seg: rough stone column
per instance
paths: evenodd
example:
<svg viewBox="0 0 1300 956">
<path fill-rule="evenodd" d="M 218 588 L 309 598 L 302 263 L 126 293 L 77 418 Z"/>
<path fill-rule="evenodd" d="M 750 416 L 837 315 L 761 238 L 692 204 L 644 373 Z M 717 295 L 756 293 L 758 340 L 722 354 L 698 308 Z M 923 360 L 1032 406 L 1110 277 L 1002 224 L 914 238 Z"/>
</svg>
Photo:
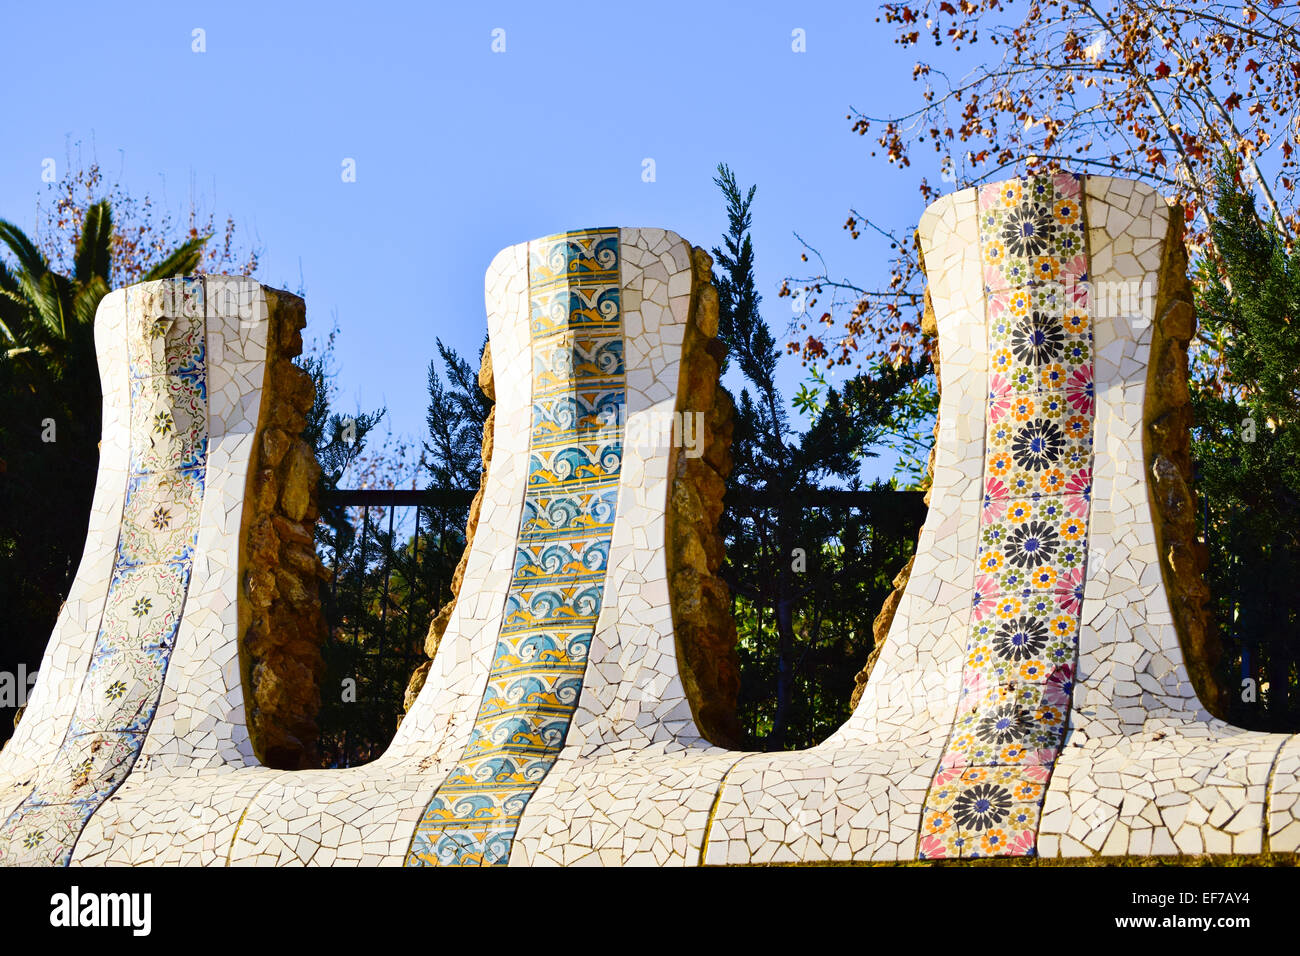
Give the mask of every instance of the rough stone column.
<svg viewBox="0 0 1300 956">
<path fill-rule="evenodd" d="M 317 519 L 320 469 L 311 446 L 301 437 L 315 394 L 312 379 L 291 360 L 302 352 L 301 330 L 305 324 L 305 305 L 300 297 L 267 288 L 268 321 L 267 360 L 254 462 L 249 469 L 240 546 L 241 576 L 239 619 L 241 671 L 246 694 L 248 727 L 255 753 L 262 764 L 281 769 L 304 769 L 318 765 L 318 716 L 320 708 L 320 684 L 324 671 L 321 649 L 329 634 L 320 602 L 320 584 L 327 576 L 315 549 L 313 529 Z"/>
<path fill-rule="evenodd" d="M 1184 216 L 1181 206 L 1172 206 L 1159 280 L 1144 406 L 1144 451 L 1161 572 L 1192 684 L 1205 708 L 1222 719 L 1227 714 L 1227 689 L 1216 679 L 1216 667 L 1223 653 L 1220 639 L 1207 606 L 1209 592 L 1201 574 L 1208 568 L 1208 550 L 1198 534 L 1198 513 L 1190 452 L 1191 400 L 1188 384 L 1188 346 L 1197 326 L 1192 287 L 1187 275 L 1188 262 L 1184 240 Z"/>
<path fill-rule="evenodd" d="M 702 248 L 692 248 L 692 284 L 690 308 L 683 342 L 676 411 L 683 416 L 703 412 L 704 454 L 689 457 L 681 447 L 675 447 L 667 521 L 668 535 L 667 560 L 679 670 L 697 727 L 706 739 L 719 746 L 738 747 L 743 739 L 736 712 L 740 678 L 730 592 L 718 572 L 725 558 L 724 544 L 718 527 L 732 461 L 730 453 L 734 412 L 729 395 L 719 385 L 720 364 L 726 348 L 717 340 L 718 298 L 711 280 L 712 259 Z"/>
</svg>

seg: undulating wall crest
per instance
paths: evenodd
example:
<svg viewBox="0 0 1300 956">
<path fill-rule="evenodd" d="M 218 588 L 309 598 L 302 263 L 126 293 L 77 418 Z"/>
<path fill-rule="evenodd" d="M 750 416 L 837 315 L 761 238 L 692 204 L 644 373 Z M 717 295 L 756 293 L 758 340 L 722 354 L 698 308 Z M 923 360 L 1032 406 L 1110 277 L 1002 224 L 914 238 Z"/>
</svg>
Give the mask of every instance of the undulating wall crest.
<svg viewBox="0 0 1300 956">
<path fill-rule="evenodd" d="M 456 599 L 433 623 L 430 660 L 412 682 L 410 707 L 388 751 L 373 763 L 345 771 L 272 769 L 248 730 L 244 686 L 272 729 L 287 724 L 262 690 L 284 673 L 316 625 L 280 627 L 276 617 L 310 605 L 310 467 L 286 448 L 307 394 L 292 376 L 277 380 L 270 342 L 291 353 L 300 320 L 266 321 L 284 303 L 249 283 L 260 314 L 243 318 L 210 308 L 215 277 L 183 283 L 182 309 L 160 322 L 137 288 L 106 298 L 96 324 L 105 385 L 104 449 L 86 553 L 19 732 L 0 755 L 0 863 L 339 865 L 723 864 L 1028 856 L 1163 855 L 1300 850 L 1300 740 L 1245 731 L 1215 720 L 1196 693 L 1213 658 L 1188 522 L 1179 351 L 1190 335 L 1176 223 L 1154 190 L 1125 180 L 1054 173 L 959 191 L 927 208 L 918 228 L 942 383 L 929 509 L 914 558 L 879 622 L 885 637 L 849 721 L 816 748 L 755 754 L 730 750 L 735 681 L 716 527 L 725 475 L 730 408 L 717 389 L 716 307 L 707 255 L 663 229 L 583 229 L 505 248 L 489 266 L 485 288 L 491 345 L 483 378 L 495 401 Z M 682 417 L 700 413 L 706 435 L 688 448 Z"/>
</svg>

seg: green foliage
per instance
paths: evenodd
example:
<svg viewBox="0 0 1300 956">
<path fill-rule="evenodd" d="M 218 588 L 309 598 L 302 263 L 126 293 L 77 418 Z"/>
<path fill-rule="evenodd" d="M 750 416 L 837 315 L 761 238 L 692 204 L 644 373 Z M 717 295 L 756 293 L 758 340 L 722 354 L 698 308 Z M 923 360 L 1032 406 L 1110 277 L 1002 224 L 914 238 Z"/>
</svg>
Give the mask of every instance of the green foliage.
<svg viewBox="0 0 1300 956">
<path fill-rule="evenodd" d="M 871 446 L 887 431 L 893 402 L 925 372 L 910 364 L 887 366 L 871 377 L 861 376 L 837 390 L 822 378 L 796 398 L 796 406 L 813 420 L 805 431 L 794 430 L 775 378 L 781 354 L 760 312 L 750 232 L 755 186 L 742 191 L 729 167 L 721 165 L 715 180 L 725 200 L 729 229 L 713 253 L 719 268 L 713 279 L 719 293 L 719 336 L 745 380 L 737 402 L 727 509 L 722 520 L 729 558 L 723 572 L 734 593 L 741 672 L 740 720 L 750 746 L 768 750 L 808 747 L 824 738 L 848 717 L 853 678 L 873 648 L 871 621 L 889 589 L 890 580 L 910 554 L 915 528 L 902 528 L 882 514 L 870 515 L 848 509 L 803 507 L 801 496 L 831 483 L 860 490 L 860 462 L 876 453 Z"/>
<path fill-rule="evenodd" d="M 339 332 L 335 323 L 319 349 L 312 348 L 295 362 L 310 376 L 315 389 L 314 399 L 302 437 L 313 447 L 316 459 L 320 466 L 321 519 L 316 528 L 317 543 L 329 562 L 355 545 L 355 530 L 345 508 L 330 501 L 330 495 L 361 458 L 369 435 L 386 415 L 386 409 L 342 415 L 332 408 L 337 396 L 335 350 Z"/>
<path fill-rule="evenodd" d="M 333 333 L 323 354 L 304 363 L 317 381 L 317 404 L 308 427 L 325 471 L 318 545 L 332 577 L 324 595 L 332 633 L 325 650 L 326 669 L 320 719 L 323 766 L 353 766 L 377 758 L 391 740 L 403 711 L 404 692 L 413 669 L 425 658 L 423 649 L 430 618 L 451 598 L 450 582 L 464 549 L 469 492 L 477 488 L 482 469 L 481 450 L 484 422 L 493 405 L 478 387 L 476 370 L 452 348 L 436 342 L 441 364 L 431 361 L 428 374 L 429 403 L 420 472 L 433 489 L 450 493 L 441 502 L 413 509 L 346 506 L 336 493 L 341 475 L 357 481 L 349 469 L 364 457 L 365 438 L 383 415 L 383 411 L 344 417 L 329 410 L 336 370 L 332 359 Z M 350 424 L 354 442 L 346 441 Z"/>
<path fill-rule="evenodd" d="M 849 378 L 842 384 L 841 397 L 853 417 L 865 425 L 866 435 L 863 443 L 876 449 L 873 457 L 887 451 L 895 456 L 896 463 L 890 486 L 923 491 L 929 485 L 928 460 L 938 408 L 937 382 L 928 358 L 924 355 L 914 360 L 903 356 L 890 361 L 878 359 L 871 362 L 868 371 Z M 820 413 L 824 400 L 821 395 L 831 387 L 821 369 L 814 365 L 790 402 L 796 410 L 810 417 Z"/>
<path fill-rule="evenodd" d="M 114 268 L 128 261 L 121 255 L 111 202 L 104 199 L 86 205 L 84 215 L 70 224 L 72 257 L 65 275 L 41 247 L 12 222 L 0 220 L 0 287 L 0 601 L 5 621 L 0 666 L 13 671 L 22 662 L 29 672 L 36 670 L 84 547 L 98 464 L 102 401 L 94 335 L 94 313 L 120 273 L 162 278 L 194 270 L 200 262 L 207 236 L 195 236 L 176 245 L 155 263 L 133 261 L 139 272 Z M 0 742 L 9 735 L 12 711 L 0 711 Z"/>
<path fill-rule="evenodd" d="M 916 359 L 905 359 L 897 365 L 877 360 L 869 374 L 855 377 L 849 381 L 871 380 L 896 374 L 905 380 L 891 395 L 888 408 L 882 411 L 879 418 L 882 428 L 878 440 L 879 447 L 897 457 L 892 483 L 908 488 L 922 490 L 929 488 L 928 459 L 934 440 L 933 428 L 937 420 L 939 396 L 936 376 L 927 354 L 923 353 Z"/>
<path fill-rule="evenodd" d="M 1237 165 L 1231 159 L 1219 170 L 1213 236 L 1218 258 L 1203 258 L 1198 265 L 1198 310 L 1202 351 L 1214 351 L 1213 362 L 1202 359 L 1193 365 L 1195 421 L 1192 452 L 1197 465 L 1197 485 L 1207 504 L 1208 579 L 1214 615 L 1226 647 L 1223 680 L 1236 691 L 1246 678 L 1257 682 L 1258 701 L 1243 700 L 1241 692 L 1232 693 L 1234 723 L 1283 731 L 1300 728 L 1300 685 L 1295 664 L 1300 654 L 1300 253 L 1289 251 L 1281 234 L 1256 214 L 1253 197 L 1241 186 Z"/>
<path fill-rule="evenodd" d="M 458 354 L 438 339 L 436 345 L 447 381 L 444 386 L 435 361 L 430 362 L 428 370 L 428 387 L 430 402 L 426 416 L 428 437 L 423 446 L 431 487 L 471 490 L 477 488 L 479 481 L 484 424 L 493 404 L 478 386 L 477 370 Z M 488 343 L 485 337 L 480 356 Z"/>
<path fill-rule="evenodd" d="M 821 408 L 821 395 L 823 389 L 829 388 L 829 384 L 819 370 L 815 368 L 810 371 L 811 387 L 808 382 L 801 383 L 798 391 L 792 399 L 791 403 L 795 409 L 806 415 L 811 416 L 815 415 Z"/>
</svg>

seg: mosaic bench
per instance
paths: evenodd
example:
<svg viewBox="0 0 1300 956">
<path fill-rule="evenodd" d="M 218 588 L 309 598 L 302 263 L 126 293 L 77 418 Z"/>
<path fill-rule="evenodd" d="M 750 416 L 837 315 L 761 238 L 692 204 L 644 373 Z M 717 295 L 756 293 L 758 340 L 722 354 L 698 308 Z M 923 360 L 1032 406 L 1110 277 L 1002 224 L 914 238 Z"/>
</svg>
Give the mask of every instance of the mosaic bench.
<svg viewBox="0 0 1300 956">
<path fill-rule="evenodd" d="M 1300 849 L 1300 740 L 1244 731 L 1212 718 L 1196 694 L 1195 602 L 1161 560 L 1178 545 L 1170 475 L 1150 465 L 1152 414 L 1165 399 L 1150 374 L 1161 337 L 1186 340 L 1180 222 L 1148 187 L 1116 179 L 1062 175 L 967 189 L 932 204 L 918 229 L 939 341 L 941 397 L 930 509 L 890 632 L 853 717 L 824 743 L 805 752 L 746 753 L 711 745 L 699 728 L 713 724 L 679 640 L 685 610 L 670 567 L 671 492 L 685 453 L 670 425 L 691 409 L 684 356 L 717 331 L 706 256 L 664 230 L 585 229 L 507 248 L 490 265 L 485 286 L 496 406 L 491 459 L 458 599 L 422 689 L 384 756 L 358 769 L 288 771 L 260 767 L 247 729 L 239 643 L 246 597 L 239 587 L 250 451 L 261 426 L 269 291 L 245 280 L 236 290 L 255 305 L 234 318 L 206 305 L 187 307 L 197 321 L 159 321 L 157 286 L 137 286 L 106 298 L 96 321 L 106 408 L 100 475 L 85 556 L 50 644 L 28 712 L 0 759 L 0 862 L 24 864 L 677 864 L 1250 852 Z M 206 302 L 230 280 L 212 277 L 184 286 Z M 202 363 L 191 362 L 194 335 L 207 342 Z M 153 520 L 161 505 L 186 517 Z"/>
</svg>

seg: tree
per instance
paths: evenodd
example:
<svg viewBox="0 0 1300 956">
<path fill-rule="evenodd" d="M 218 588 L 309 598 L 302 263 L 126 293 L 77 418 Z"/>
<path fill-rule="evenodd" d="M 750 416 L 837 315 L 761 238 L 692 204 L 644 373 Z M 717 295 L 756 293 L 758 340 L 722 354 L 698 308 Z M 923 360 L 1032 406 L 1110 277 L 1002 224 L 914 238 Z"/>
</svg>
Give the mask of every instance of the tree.
<svg viewBox="0 0 1300 956">
<path fill-rule="evenodd" d="M 1189 223 L 1189 244 L 1194 250 L 1211 238 L 1215 158 L 1225 150 L 1240 157 L 1247 184 L 1258 200 L 1258 219 L 1270 222 L 1290 248 L 1300 224 L 1294 199 L 1300 130 L 1300 6 L 1278 0 L 1236 3 L 1213 0 L 1035 0 L 1014 6 L 1001 0 L 912 0 L 884 5 L 884 20 L 896 28 L 896 42 L 910 48 L 926 38 L 949 51 L 949 63 L 916 62 L 912 78 L 921 85 L 921 103 L 913 110 L 876 118 L 852 109 L 848 117 L 859 135 L 872 135 L 889 163 L 906 168 L 928 144 L 949 190 L 1026 172 L 1060 168 L 1143 179 L 1183 204 Z M 920 335 L 920 270 L 913 244 L 855 209 L 844 225 L 855 238 L 867 231 L 887 236 L 896 255 L 886 285 L 832 278 L 823 260 L 816 275 L 788 280 L 812 293 L 796 347 L 807 361 L 847 363 L 900 355 L 914 359 L 927 348 Z M 962 47 L 998 51 L 955 80 L 941 67 L 960 64 Z M 926 203 L 940 194 L 924 177 L 918 186 Z M 812 319 L 820 296 L 831 297 L 818 318 Z"/>
<path fill-rule="evenodd" d="M 1290 249 L 1276 224 L 1263 221 L 1254 208 L 1255 197 L 1242 188 L 1237 160 L 1230 158 L 1217 174 L 1217 204 L 1212 229 L 1217 257 L 1203 256 L 1198 267 L 1198 313 L 1202 335 L 1215 342 L 1222 360 L 1216 368 L 1193 367 L 1193 456 L 1197 466 L 1197 485 L 1206 502 L 1211 606 L 1226 648 L 1224 684 L 1241 692 L 1230 694 L 1233 722 L 1262 729 L 1294 730 L 1300 722 L 1300 512 L 1300 252 Z"/>
<path fill-rule="evenodd" d="M 723 521 L 729 559 L 722 572 L 736 596 L 741 672 L 741 722 L 755 745 L 767 750 L 811 746 L 846 719 L 853 677 L 872 649 L 871 616 L 889 589 L 889 580 L 910 552 L 912 535 L 906 531 L 891 535 L 872 527 L 872 516 L 835 509 L 802 508 L 800 500 L 833 479 L 860 490 L 860 464 L 888 427 L 889 407 L 925 371 L 910 362 L 884 368 L 876 377 L 858 376 L 840 389 L 829 386 L 803 403 L 814 411 L 812 424 L 804 431 L 794 429 L 774 379 L 781 354 L 762 315 L 753 273 L 754 255 L 750 232 L 755 186 L 742 191 L 729 167 L 720 165 L 715 182 L 723 192 L 729 225 L 721 247 L 712 250 L 719 269 L 713 278 L 719 294 L 719 337 L 733 359 L 746 382 L 738 400 L 732 450 L 734 463 Z"/>
<path fill-rule="evenodd" d="M 482 472 L 481 449 L 484 424 L 492 404 L 478 387 L 476 371 L 456 351 L 437 340 L 438 359 L 429 363 L 427 433 L 418 464 L 409 472 L 405 466 L 408 444 L 399 440 L 371 453 L 364 447 L 384 411 L 344 417 L 329 410 L 335 397 L 333 349 L 338 329 L 333 330 L 322 351 L 316 351 L 304 361 L 317 383 L 317 402 L 309 429 L 323 467 L 322 519 L 317 542 L 332 578 L 325 594 L 333 633 L 325 652 L 326 673 L 321 720 L 323 765 L 350 766 L 376 758 L 391 740 L 404 709 L 403 694 L 416 663 L 421 660 L 430 616 L 451 598 L 450 582 L 466 544 L 464 532 L 469 501 Z M 412 488 L 427 481 L 441 499 L 415 509 L 414 517 L 391 506 L 349 507 L 337 500 L 343 476 L 355 488 L 393 488 L 410 480 Z"/>
<path fill-rule="evenodd" d="M 421 509 L 416 519 L 425 530 L 423 570 L 427 581 L 433 582 L 425 597 L 434 613 L 451 600 L 450 581 L 467 543 L 465 535 L 471 493 L 477 490 L 485 475 L 482 456 L 485 427 L 494 404 L 480 388 L 476 368 L 438 338 L 435 344 L 443 365 L 440 375 L 437 359 L 430 362 L 428 372 L 429 403 L 426 415 L 427 437 L 423 445 L 422 464 L 430 488 L 449 493 L 442 503 Z M 479 351 L 480 366 L 487 347 L 486 335 Z"/>
<path fill-rule="evenodd" d="M 132 282 L 206 270 L 242 271 L 256 266 L 255 252 L 240 260 L 229 221 L 223 249 L 209 247 L 210 233 L 192 205 L 189 229 L 181 230 L 167 215 L 157 216 L 148 200 L 134 204 L 120 186 L 105 186 L 98 166 L 79 167 L 51 187 L 52 198 L 35 240 L 10 221 L 0 220 L 0 605 L 4 608 L 3 668 L 35 672 L 84 547 L 98 464 L 102 401 L 92 325 L 99 302 L 112 288 Z M 10 720 L 0 720 L 0 741 L 9 735 Z"/>
<path fill-rule="evenodd" d="M 311 377 L 315 397 L 303 433 L 320 465 L 319 490 L 320 516 L 315 528 L 316 546 L 330 578 L 320 589 L 331 636 L 321 653 L 325 666 L 319 719 L 322 766 L 346 766 L 345 754 L 358 752 L 358 737 L 367 733 L 363 717 L 372 711 L 364 705 L 374 697 L 367 675 L 361 674 L 362 637 L 370 617 L 374 596 L 367 590 L 371 576 L 364 546 L 373 546 L 377 532 L 355 509 L 340 503 L 334 495 L 344 480 L 363 470 L 369 436 L 387 414 L 385 409 L 347 414 L 336 411 L 338 365 L 334 354 L 340 333 L 336 320 L 323 340 L 312 340 L 296 363 Z"/>
<path fill-rule="evenodd" d="M 430 362 L 427 377 L 430 400 L 426 416 L 428 436 L 423 446 L 423 461 L 432 487 L 472 490 L 478 487 L 482 463 L 481 457 L 485 423 L 493 405 L 478 385 L 478 372 L 454 350 L 437 339 L 436 346 L 447 382 L 443 383 L 435 360 Z M 487 345 L 486 336 L 480 351 L 480 362 Z"/>
<path fill-rule="evenodd" d="M 321 470 L 319 486 L 321 514 L 317 527 L 317 544 L 328 566 L 337 560 L 335 556 L 351 549 L 355 540 L 355 529 L 345 507 L 331 501 L 330 494 L 338 489 L 345 476 L 364 460 L 367 441 L 372 431 L 386 415 L 386 409 L 346 414 L 336 412 L 338 367 L 335 360 L 336 343 L 340 333 L 336 321 L 322 342 L 313 341 L 296 363 L 310 376 L 314 387 L 314 399 L 302 437 L 312 446 Z"/>
</svg>

